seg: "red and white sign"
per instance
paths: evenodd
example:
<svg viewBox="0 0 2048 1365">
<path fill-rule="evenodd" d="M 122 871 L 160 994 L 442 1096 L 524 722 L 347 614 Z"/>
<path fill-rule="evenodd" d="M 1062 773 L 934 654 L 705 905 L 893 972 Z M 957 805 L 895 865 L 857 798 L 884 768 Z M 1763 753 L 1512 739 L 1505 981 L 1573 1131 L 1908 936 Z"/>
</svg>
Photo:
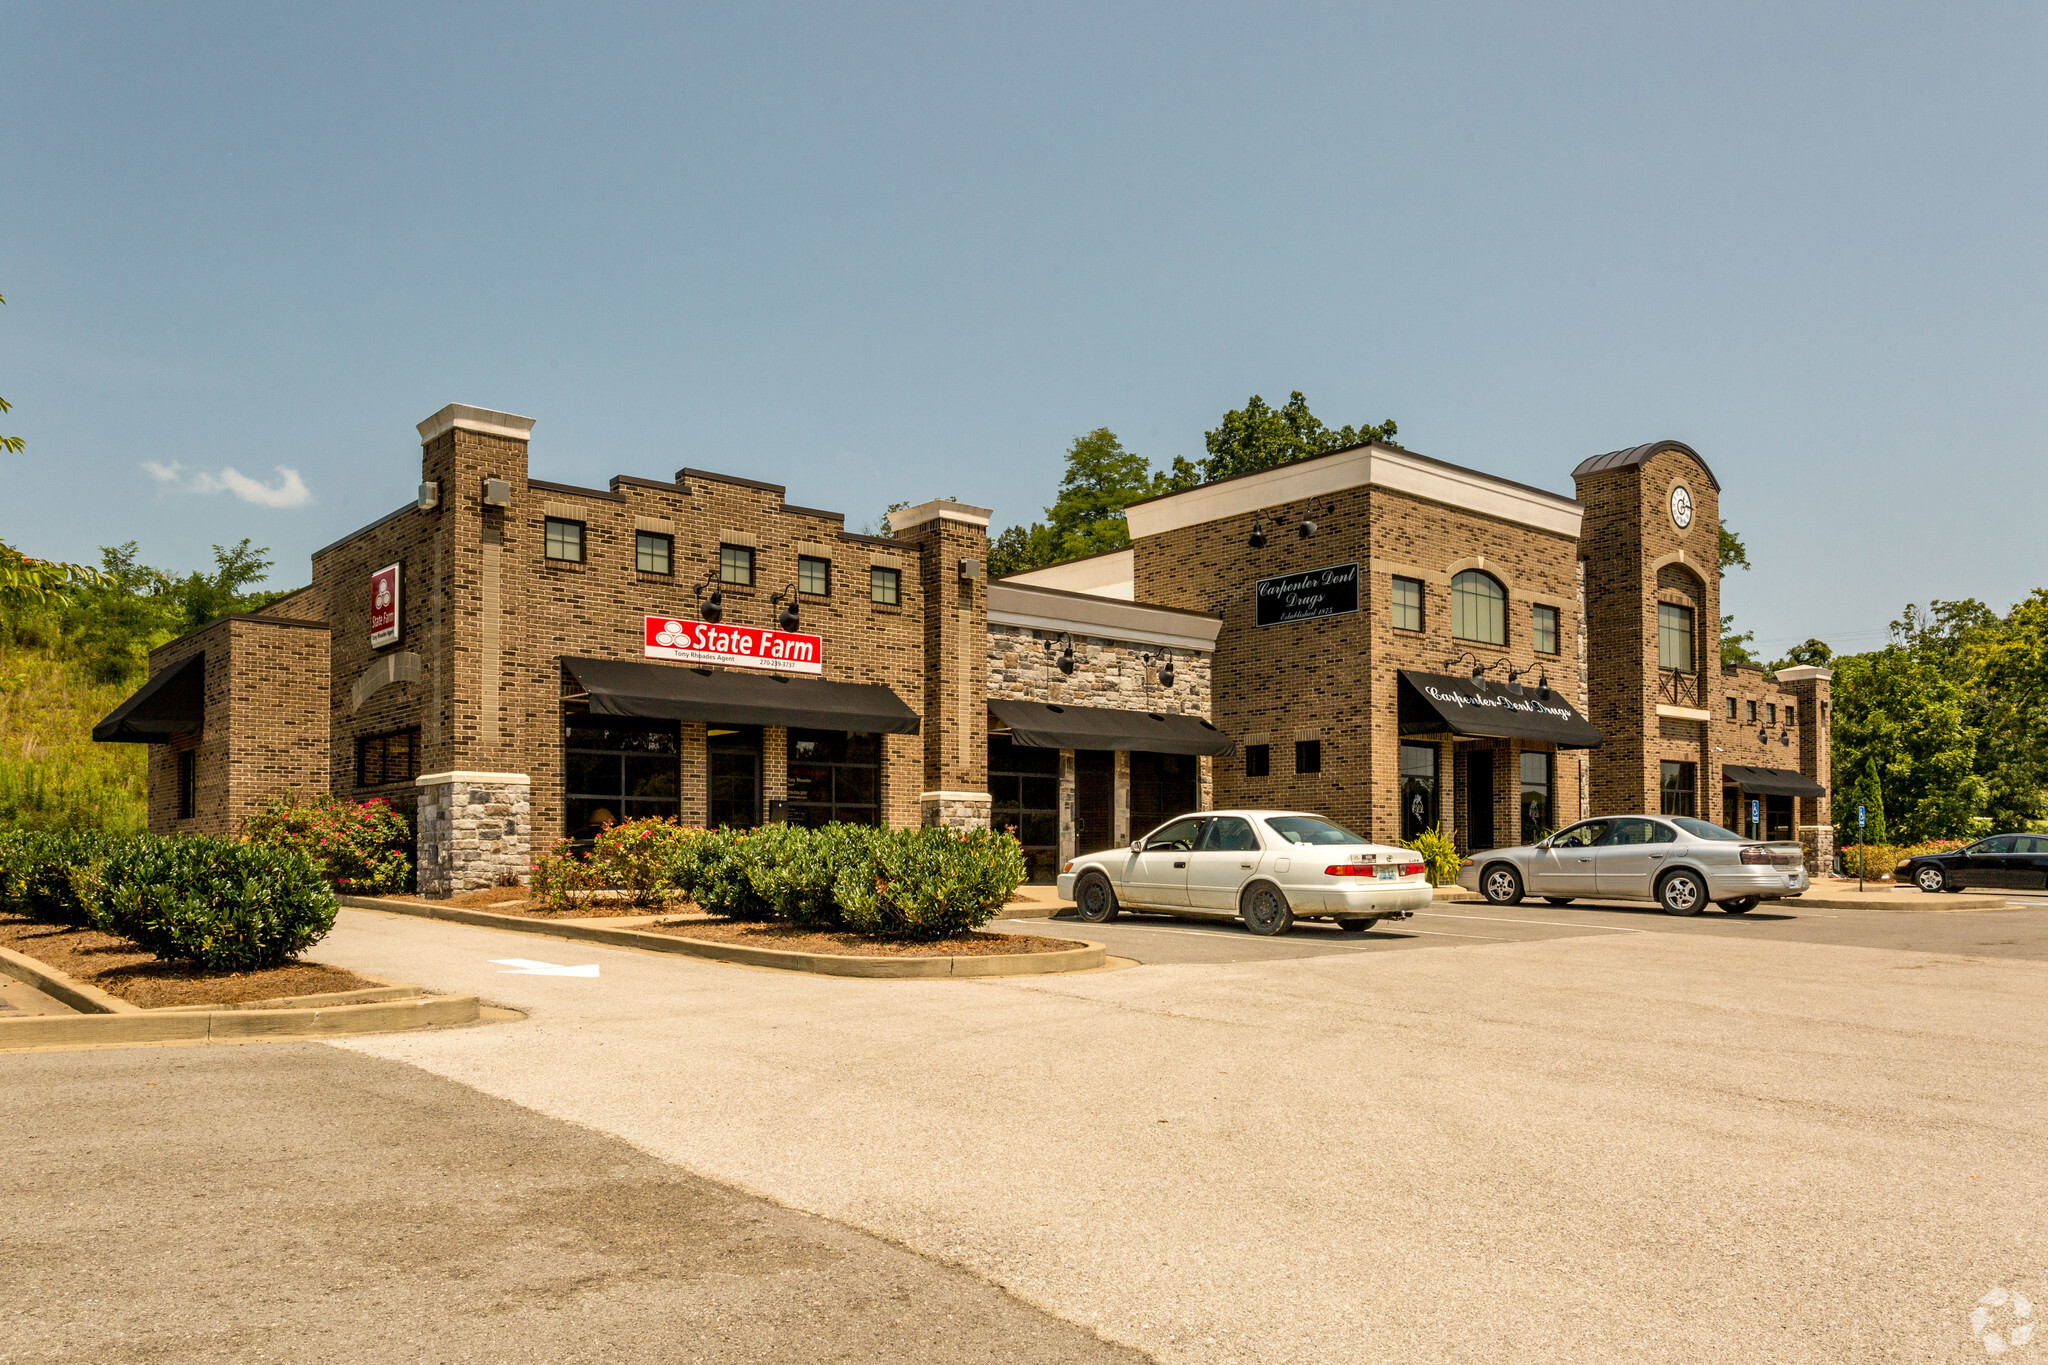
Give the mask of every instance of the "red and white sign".
<svg viewBox="0 0 2048 1365">
<path fill-rule="evenodd" d="M 397 643 L 401 637 L 401 565 L 395 563 L 373 573 L 371 583 L 370 644 L 374 649 Z"/>
<path fill-rule="evenodd" d="M 649 657 L 811 674 L 822 674 L 822 640 L 820 636 L 670 617 L 646 616 L 645 622 L 645 654 Z"/>
</svg>

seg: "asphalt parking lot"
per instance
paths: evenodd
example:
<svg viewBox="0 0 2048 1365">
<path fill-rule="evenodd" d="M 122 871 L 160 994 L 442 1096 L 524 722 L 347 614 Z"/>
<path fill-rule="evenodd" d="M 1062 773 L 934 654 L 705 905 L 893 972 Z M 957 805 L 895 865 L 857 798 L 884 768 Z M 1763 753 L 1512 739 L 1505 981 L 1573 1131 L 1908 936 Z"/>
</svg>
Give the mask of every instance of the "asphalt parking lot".
<svg viewBox="0 0 2048 1365">
<path fill-rule="evenodd" d="M 990 924 L 993 931 L 1046 934 L 1103 942 L 1115 956 L 1150 964 L 1222 964 L 1442 948 L 1475 947 L 1599 935 L 1681 934 L 2048 961 L 2048 899 L 2014 900 L 2006 910 L 1964 912 L 1805 908 L 1796 901 L 1767 904 L 1741 917 L 1711 909 L 1693 917 L 1673 917 L 1650 903 L 1580 902 L 1560 908 L 1541 903 L 1502 908 L 1479 902 L 1442 902 L 1406 921 L 1388 921 L 1368 933 L 1348 934 L 1327 921 L 1299 921 L 1287 935 L 1265 939 L 1249 933 L 1242 924 L 1127 913 L 1109 925 L 1085 925 L 1065 915 L 1051 919 L 1006 919 Z"/>
</svg>

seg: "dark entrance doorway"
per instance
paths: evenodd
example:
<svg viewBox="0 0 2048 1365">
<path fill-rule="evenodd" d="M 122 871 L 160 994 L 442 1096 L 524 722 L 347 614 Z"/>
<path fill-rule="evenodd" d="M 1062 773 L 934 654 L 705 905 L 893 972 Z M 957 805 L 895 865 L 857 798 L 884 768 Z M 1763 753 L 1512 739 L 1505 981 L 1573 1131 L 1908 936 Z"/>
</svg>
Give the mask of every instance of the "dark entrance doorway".
<svg viewBox="0 0 2048 1365">
<path fill-rule="evenodd" d="M 713 728 L 708 731 L 708 824 L 712 827 L 753 828 L 761 823 L 762 732 L 759 727 Z"/>
<path fill-rule="evenodd" d="M 992 797 L 991 823 L 995 829 L 1013 829 L 1023 848 L 1028 882 L 1052 883 L 1058 872 L 1058 804 L 1060 751 L 1015 744 L 1006 733 L 989 737 L 989 784 Z"/>
<path fill-rule="evenodd" d="M 1494 775 L 1495 755 L 1491 749 L 1473 749 L 1466 754 L 1466 832 L 1468 851 L 1481 851 L 1496 847 L 1495 803 L 1496 799 Z"/>
<path fill-rule="evenodd" d="M 1075 835 L 1077 852 L 1086 853 L 1107 850 L 1115 846 L 1113 822 L 1114 754 L 1105 750 L 1075 750 Z"/>
<path fill-rule="evenodd" d="M 1134 839 L 1170 819 L 1193 811 L 1196 807 L 1198 760 L 1195 756 L 1133 751 L 1130 755 L 1130 832 Z"/>
</svg>

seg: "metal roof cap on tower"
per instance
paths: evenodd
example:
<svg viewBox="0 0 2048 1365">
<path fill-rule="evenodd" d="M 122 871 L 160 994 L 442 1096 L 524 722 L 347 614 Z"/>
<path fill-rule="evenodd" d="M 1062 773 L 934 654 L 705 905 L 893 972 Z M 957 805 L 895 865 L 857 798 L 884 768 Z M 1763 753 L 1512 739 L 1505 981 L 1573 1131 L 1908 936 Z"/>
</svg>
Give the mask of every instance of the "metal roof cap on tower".
<svg viewBox="0 0 2048 1365">
<path fill-rule="evenodd" d="M 1592 457 L 1580 463 L 1572 472 L 1574 479 L 1596 474 L 1643 464 L 1654 455 L 1667 451 L 1675 451 L 1687 455 L 1697 463 L 1717 492 L 1722 490 L 1717 478 L 1701 456 L 1689 446 L 1676 440 L 1665 440 L 1623 449 Z"/>
</svg>

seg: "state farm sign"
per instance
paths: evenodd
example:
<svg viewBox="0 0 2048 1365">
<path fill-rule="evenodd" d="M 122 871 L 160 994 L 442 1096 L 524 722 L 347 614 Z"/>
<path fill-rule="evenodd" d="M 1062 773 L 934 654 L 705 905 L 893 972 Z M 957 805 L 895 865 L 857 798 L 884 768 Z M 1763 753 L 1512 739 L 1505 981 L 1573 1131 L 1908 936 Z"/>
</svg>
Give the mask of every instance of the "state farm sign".
<svg viewBox="0 0 2048 1365">
<path fill-rule="evenodd" d="M 401 564 L 393 564 L 373 572 L 371 579 L 370 645 L 375 649 L 397 643 L 402 634 Z"/>
<path fill-rule="evenodd" d="M 822 674 L 822 640 L 819 636 L 669 617 L 651 616 L 644 617 L 646 657 L 813 674 Z"/>
</svg>

